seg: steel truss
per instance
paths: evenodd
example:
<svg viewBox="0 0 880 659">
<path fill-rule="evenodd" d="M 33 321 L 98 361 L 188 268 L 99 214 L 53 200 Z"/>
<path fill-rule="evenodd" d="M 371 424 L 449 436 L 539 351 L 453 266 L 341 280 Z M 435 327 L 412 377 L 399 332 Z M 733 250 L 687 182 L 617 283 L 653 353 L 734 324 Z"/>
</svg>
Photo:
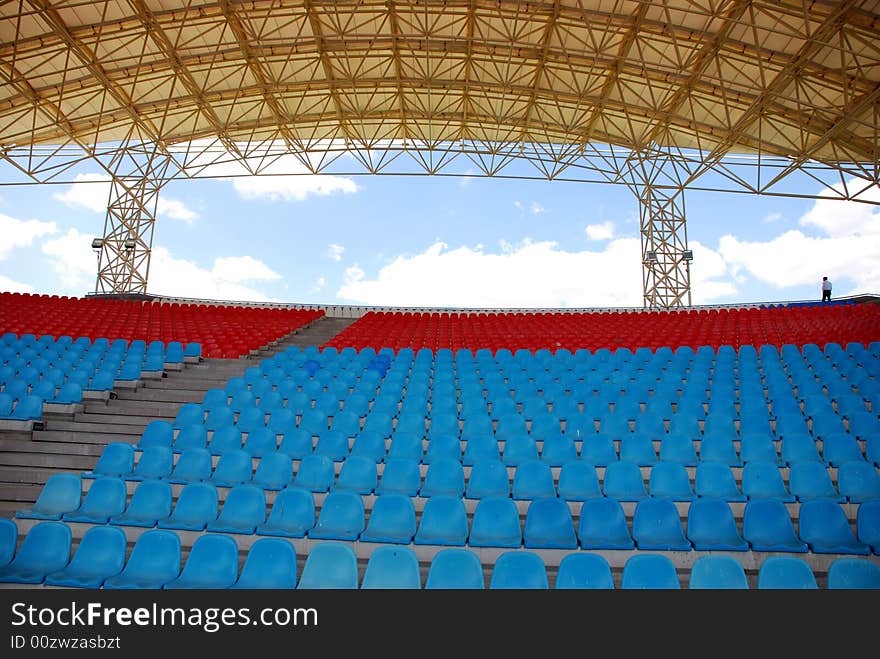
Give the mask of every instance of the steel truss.
<svg viewBox="0 0 880 659">
<path fill-rule="evenodd" d="M 154 0 L 23 0 L 0 5 L 0 158 L 11 166 L 0 185 L 76 182 L 78 174 L 100 171 L 113 180 L 97 289 L 132 293 L 146 288 L 158 190 L 169 180 L 260 175 L 410 175 L 502 177 L 627 185 L 642 205 L 643 257 L 655 253 L 645 270 L 645 305 L 668 306 L 688 303 L 684 189 L 880 203 L 880 21 L 875 4 L 857 0 L 568 0 L 521 2 L 510 0 L 362 0 L 353 3 L 310 0 L 186 0 L 171 4 Z"/>
</svg>

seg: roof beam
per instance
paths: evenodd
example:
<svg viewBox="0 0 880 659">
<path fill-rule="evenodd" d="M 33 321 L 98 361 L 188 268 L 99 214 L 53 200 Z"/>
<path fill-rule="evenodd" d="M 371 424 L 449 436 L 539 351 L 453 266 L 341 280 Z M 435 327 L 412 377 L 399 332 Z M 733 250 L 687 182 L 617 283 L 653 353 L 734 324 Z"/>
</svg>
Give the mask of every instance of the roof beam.
<svg viewBox="0 0 880 659">
<path fill-rule="evenodd" d="M 539 95 L 541 81 L 543 76 L 547 61 L 547 56 L 551 40 L 559 15 L 559 3 L 554 3 L 552 12 L 548 16 L 539 46 L 539 51 L 536 68 L 535 75 L 532 82 L 526 107 L 523 113 L 521 139 L 527 135 L 530 129 L 530 121 L 536 105 L 536 101 Z"/>
<path fill-rule="evenodd" d="M 223 123 L 210 105 L 204 99 L 203 92 L 188 70 L 181 62 L 177 54 L 177 50 L 166 34 L 163 28 L 154 18 L 152 13 L 143 0 L 129 0 L 148 35 L 159 48 L 168 61 L 172 69 L 190 93 L 202 115 L 206 118 L 227 150 L 236 155 L 244 161 L 244 155 L 229 135 Z"/>
<path fill-rule="evenodd" d="M 107 76 L 96 55 L 83 41 L 73 36 L 57 11 L 45 0 L 28 0 L 33 7 L 38 10 L 41 18 L 47 22 L 59 38 L 74 55 L 80 60 L 108 94 L 123 108 L 133 124 L 143 132 L 144 136 L 158 143 L 161 150 L 165 152 L 161 133 L 155 125 L 139 116 L 133 107 L 132 100 L 124 90 Z"/>
</svg>

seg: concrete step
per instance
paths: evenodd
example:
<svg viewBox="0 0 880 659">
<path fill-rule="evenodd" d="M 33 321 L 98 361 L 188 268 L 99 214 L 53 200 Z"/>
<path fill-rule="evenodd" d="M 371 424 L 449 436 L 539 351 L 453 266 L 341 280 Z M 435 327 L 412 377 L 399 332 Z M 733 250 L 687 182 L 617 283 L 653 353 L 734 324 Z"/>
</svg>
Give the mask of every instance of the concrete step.
<svg viewBox="0 0 880 659">
<path fill-rule="evenodd" d="M 0 438 L 0 453 L 11 452 L 23 453 L 56 454 L 88 456 L 98 457 L 104 448 L 96 444 L 84 444 L 72 442 L 53 442 L 26 440 L 13 440 Z"/>
<path fill-rule="evenodd" d="M 69 431 L 56 430 L 38 431 L 34 432 L 33 441 L 44 441 L 94 444 L 105 445 L 112 442 L 125 441 L 133 443 L 141 436 L 142 429 L 136 432 L 123 433 L 119 432 L 79 431 Z M 113 428 L 118 430 L 118 426 Z"/>
</svg>

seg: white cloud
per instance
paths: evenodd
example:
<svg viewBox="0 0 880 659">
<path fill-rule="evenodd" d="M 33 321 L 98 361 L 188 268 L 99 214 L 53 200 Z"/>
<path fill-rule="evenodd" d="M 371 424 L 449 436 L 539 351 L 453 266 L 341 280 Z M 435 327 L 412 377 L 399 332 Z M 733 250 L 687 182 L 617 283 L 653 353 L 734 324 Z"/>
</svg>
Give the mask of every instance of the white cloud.
<svg viewBox="0 0 880 659">
<path fill-rule="evenodd" d="M 304 201 L 309 195 L 326 196 L 338 193 L 349 194 L 356 192 L 360 189 L 353 179 L 330 175 L 301 174 L 300 175 L 262 176 L 253 176 L 234 178 L 233 183 L 234 189 L 245 200 L 266 199 L 272 201 Z"/>
<path fill-rule="evenodd" d="M 42 252 L 48 256 L 52 268 L 59 278 L 60 282 L 67 292 L 79 294 L 84 290 L 93 290 L 97 272 L 97 258 L 95 253 L 91 248 L 92 236 L 83 233 L 72 227 L 61 237 L 43 242 Z"/>
<path fill-rule="evenodd" d="M 585 231 L 589 239 L 594 240 L 611 240 L 614 236 L 614 223 L 611 221 L 607 221 L 600 224 L 593 224 L 586 226 Z"/>
<path fill-rule="evenodd" d="M 321 276 L 317 280 L 314 285 L 309 291 L 310 294 L 318 293 L 325 288 L 327 281 L 325 277 Z"/>
<path fill-rule="evenodd" d="M 206 269 L 189 260 L 177 258 L 167 249 L 157 245 L 152 252 L 148 289 L 150 293 L 184 297 L 249 301 L 270 301 L 269 297 L 257 287 L 245 285 L 241 282 L 259 282 L 278 280 L 280 276 L 260 260 L 249 256 L 219 257 L 215 259 L 211 269 Z M 97 271 L 97 258 L 90 246 L 91 236 L 81 233 L 75 229 L 70 229 L 64 236 L 44 243 L 42 248 L 67 293 L 80 294 L 86 290 L 93 290 Z"/>
<path fill-rule="evenodd" d="M 522 203 L 518 200 L 514 200 L 513 203 L 514 207 L 518 209 L 518 210 L 522 212 L 524 208 Z"/>
<path fill-rule="evenodd" d="M 537 202 L 533 201 L 530 206 L 531 212 L 536 215 L 545 212 L 545 208 Z"/>
<path fill-rule="evenodd" d="M 47 222 L 36 220 L 20 220 L 0 213 L 0 260 L 6 259 L 13 250 L 19 247 L 30 246 L 37 238 L 57 233 L 58 229 L 55 222 Z"/>
<path fill-rule="evenodd" d="M 336 262 L 341 261 L 345 250 L 345 247 L 341 245 L 333 243 L 328 245 L 327 252 L 328 258 Z"/>
<path fill-rule="evenodd" d="M 106 213 L 109 198 L 111 190 L 111 184 L 106 175 L 95 173 L 85 173 L 76 175 L 75 182 L 63 192 L 52 195 L 58 200 L 70 207 L 82 207 L 97 213 Z M 157 216 L 185 222 L 191 224 L 199 218 L 199 214 L 186 206 L 182 201 L 165 196 L 160 193 L 156 210 Z"/>
<path fill-rule="evenodd" d="M 604 251 L 567 252 L 551 241 L 525 242 L 517 246 L 506 243 L 500 253 L 487 253 L 481 248 L 461 247 L 450 249 L 446 243 L 437 241 L 420 254 L 399 257 L 379 270 L 376 278 L 368 279 L 363 271 L 355 266 L 347 270 L 344 283 L 337 293 L 338 298 L 371 305 L 475 307 L 540 307 L 642 306 L 641 256 L 639 238 L 622 238 L 610 242 Z M 724 263 L 717 254 L 695 243 L 695 261 L 698 253 L 704 265 L 692 269 L 695 289 L 702 288 L 702 300 L 736 291 L 732 283 L 717 279 L 726 275 Z"/>
<path fill-rule="evenodd" d="M 762 222 L 767 223 L 775 223 L 782 219 L 782 214 L 778 212 L 771 212 L 763 218 Z"/>
<path fill-rule="evenodd" d="M 267 281 L 280 279 L 281 275 L 274 271 L 261 261 L 250 256 L 216 258 L 212 272 L 216 278 L 223 281 L 239 283 L 245 281 Z"/>
<path fill-rule="evenodd" d="M 734 273 L 746 271 L 759 280 L 777 288 L 805 285 L 815 285 L 817 292 L 821 277 L 827 275 L 833 281 L 843 279 L 851 280 L 855 285 L 850 289 L 835 285 L 835 290 L 842 295 L 858 292 L 871 292 L 880 290 L 880 210 L 875 206 L 862 203 L 820 199 L 798 220 L 801 226 L 818 228 L 820 236 L 810 236 L 799 230 L 789 230 L 766 241 L 743 241 L 732 235 L 724 235 L 719 242 L 719 252 Z M 880 189 L 875 187 L 863 193 L 862 198 L 880 202 Z"/>
<path fill-rule="evenodd" d="M 365 276 L 365 272 L 356 264 L 347 268 L 344 272 L 344 280 L 345 286 L 353 285 L 363 280 Z"/>
<path fill-rule="evenodd" d="M 16 281 L 3 275 L 0 275 L 0 291 L 9 292 L 34 293 L 35 289 L 32 285 L 25 283 Z"/>
</svg>

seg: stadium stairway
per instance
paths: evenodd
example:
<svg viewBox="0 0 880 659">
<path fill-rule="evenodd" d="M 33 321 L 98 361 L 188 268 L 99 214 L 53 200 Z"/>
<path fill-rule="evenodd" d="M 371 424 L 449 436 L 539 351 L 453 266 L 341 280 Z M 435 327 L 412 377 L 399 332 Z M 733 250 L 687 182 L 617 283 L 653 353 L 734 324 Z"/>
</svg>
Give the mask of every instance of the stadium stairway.
<svg viewBox="0 0 880 659">
<path fill-rule="evenodd" d="M 149 422 L 156 419 L 172 421 L 185 402 L 200 402 L 208 389 L 225 385 L 229 378 L 242 375 L 247 368 L 292 346 L 321 346 L 357 319 L 322 317 L 308 325 L 252 351 L 247 358 L 235 359 L 206 358 L 197 364 L 185 364 L 182 370 L 167 370 L 162 379 L 142 379 L 136 388 L 118 388 L 109 401 L 89 400 L 73 416 L 45 414 L 42 429 L 31 431 L 0 431 L 0 517 L 12 517 L 15 511 L 34 504 L 46 481 L 54 473 L 93 469 L 105 445 L 114 442 L 136 442 Z"/>
</svg>

